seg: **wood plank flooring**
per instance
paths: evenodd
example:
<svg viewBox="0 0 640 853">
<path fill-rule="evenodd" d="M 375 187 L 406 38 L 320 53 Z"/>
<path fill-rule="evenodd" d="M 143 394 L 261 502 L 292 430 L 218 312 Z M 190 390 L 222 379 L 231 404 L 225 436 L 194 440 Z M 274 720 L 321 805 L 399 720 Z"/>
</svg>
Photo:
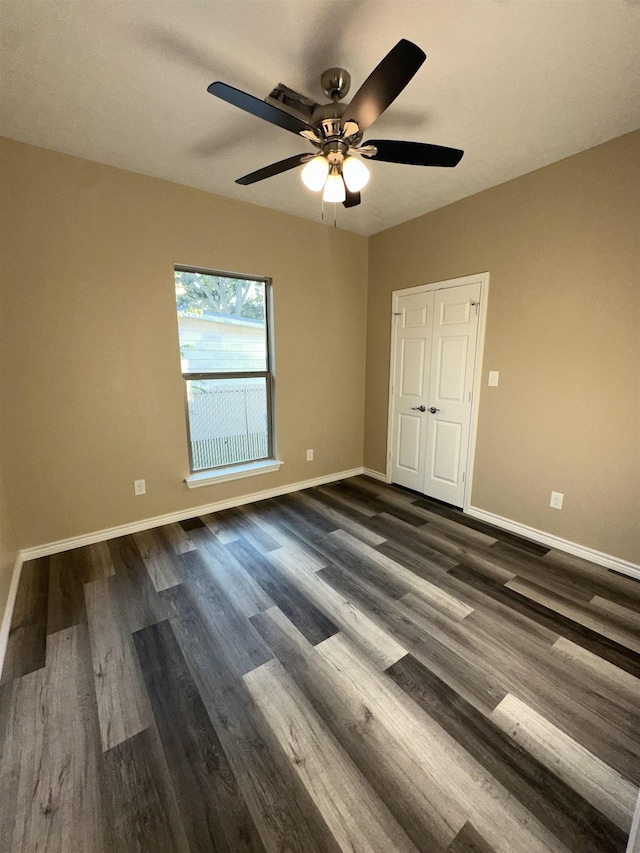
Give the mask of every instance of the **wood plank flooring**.
<svg viewBox="0 0 640 853">
<path fill-rule="evenodd" d="M 90 853 L 246 851 L 312 853 L 623 853 L 640 787 L 640 583 L 465 517 L 457 510 L 402 489 L 358 477 L 33 561 L 23 567 L 0 692 L 0 850 Z"/>
</svg>

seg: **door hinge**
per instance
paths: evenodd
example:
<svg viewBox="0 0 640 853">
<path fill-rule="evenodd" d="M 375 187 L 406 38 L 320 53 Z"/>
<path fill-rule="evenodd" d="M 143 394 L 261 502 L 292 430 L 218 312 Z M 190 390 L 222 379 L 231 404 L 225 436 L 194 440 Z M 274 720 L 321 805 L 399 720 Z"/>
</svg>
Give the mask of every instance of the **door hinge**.
<svg viewBox="0 0 640 853">
<path fill-rule="evenodd" d="M 462 482 L 465 483 L 466 481 L 466 472 L 463 472 L 462 475 Z"/>
<path fill-rule="evenodd" d="M 478 315 L 478 310 L 480 303 L 479 301 L 471 301 L 471 303 L 470 304 L 475 308 L 476 316 Z"/>
</svg>

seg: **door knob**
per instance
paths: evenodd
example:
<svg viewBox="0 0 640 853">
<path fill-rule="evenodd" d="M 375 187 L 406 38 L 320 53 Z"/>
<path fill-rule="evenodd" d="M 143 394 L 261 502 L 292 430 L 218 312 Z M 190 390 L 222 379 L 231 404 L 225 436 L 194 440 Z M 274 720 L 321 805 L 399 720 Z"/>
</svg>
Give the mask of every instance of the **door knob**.
<svg viewBox="0 0 640 853">
<path fill-rule="evenodd" d="M 434 414 L 440 411 L 441 410 L 433 406 L 432 405 L 429 409 L 429 412 L 433 414 Z"/>
<path fill-rule="evenodd" d="M 412 410 L 414 410 L 422 412 L 426 411 L 426 409 L 424 405 L 422 405 L 415 407 L 411 407 Z"/>
</svg>

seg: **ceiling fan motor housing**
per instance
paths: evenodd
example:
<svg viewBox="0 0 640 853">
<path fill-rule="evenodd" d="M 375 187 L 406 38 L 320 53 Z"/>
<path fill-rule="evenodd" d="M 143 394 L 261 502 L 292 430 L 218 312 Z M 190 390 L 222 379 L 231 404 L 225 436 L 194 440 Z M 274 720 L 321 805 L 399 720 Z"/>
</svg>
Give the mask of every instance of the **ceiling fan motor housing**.
<svg viewBox="0 0 640 853">
<path fill-rule="evenodd" d="M 341 118 L 348 105 L 336 102 L 333 103 L 319 106 L 314 112 L 311 118 L 311 124 L 316 130 L 321 143 L 324 143 L 345 138 L 345 129 L 342 123 Z M 363 134 L 358 131 L 349 136 L 349 145 L 356 146 L 362 141 Z M 353 126 L 357 129 L 357 124 Z"/>
</svg>

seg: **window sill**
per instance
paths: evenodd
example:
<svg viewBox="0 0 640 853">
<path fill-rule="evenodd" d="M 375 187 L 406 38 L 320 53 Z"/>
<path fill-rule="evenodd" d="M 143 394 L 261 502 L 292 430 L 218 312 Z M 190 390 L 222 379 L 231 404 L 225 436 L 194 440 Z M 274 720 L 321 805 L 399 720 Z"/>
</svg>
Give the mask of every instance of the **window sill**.
<svg viewBox="0 0 640 853">
<path fill-rule="evenodd" d="M 217 469 L 200 472 L 192 474 L 183 481 L 189 489 L 210 485 L 267 473 L 278 471 L 283 464 L 283 461 L 270 459 Z"/>
</svg>

